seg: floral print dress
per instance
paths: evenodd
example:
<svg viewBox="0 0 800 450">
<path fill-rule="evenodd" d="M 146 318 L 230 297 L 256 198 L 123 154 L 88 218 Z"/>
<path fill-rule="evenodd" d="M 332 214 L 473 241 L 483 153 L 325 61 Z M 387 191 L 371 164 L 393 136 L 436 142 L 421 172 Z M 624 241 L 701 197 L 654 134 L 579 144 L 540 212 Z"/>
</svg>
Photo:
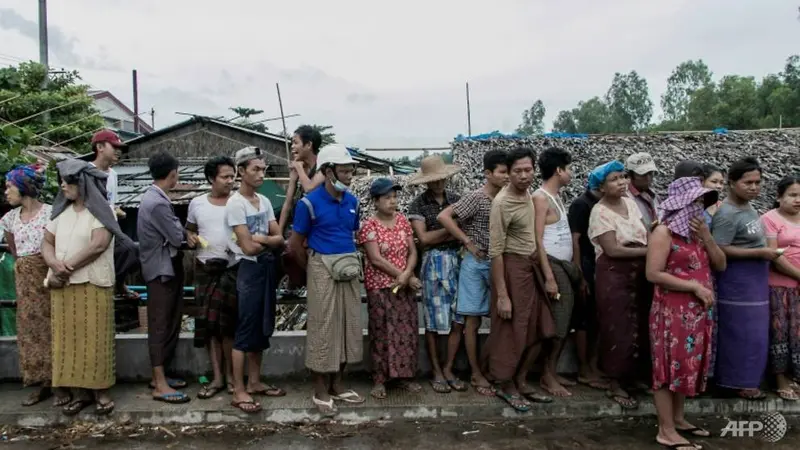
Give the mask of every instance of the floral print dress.
<svg viewBox="0 0 800 450">
<path fill-rule="evenodd" d="M 706 308 L 693 293 L 672 291 L 656 285 L 650 316 L 650 337 L 653 365 L 653 390 L 667 388 L 673 392 L 689 396 L 695 396 L 703 392 L 706 386 L 710 365 L 713 324 L 713 308 Z M 667 261 L 666 272 L 680 279 L 697 281 L 710 290 L 714 290 L 709 257 L 702 243 L 696 240 L 690 240 L 673 234 L 670 252 Z"/>
<path fill-rule="evenodd" d="M 378 268 L 367 259 L 365 266 L 365 286 L 367 293 L 371 361 L 374 383 L 383 385 L 387 380 L 413 378 L 417 370 L 418 346 L 418 306 L 412 290 L 407 287 L 394 292 L 391 286 L 394 282 L 394 278 Z M 377 243 L 381 256 L 401 270 L 405 270 L 409 252 L 408 239 L 413 233 L 408 218 L 398 213 L 394 226 L 389 228 L 376 218 L 372 217 L 364 222 L 359 232 L 358 239 L 359 244 L 370 242 Z"/>
</svg>

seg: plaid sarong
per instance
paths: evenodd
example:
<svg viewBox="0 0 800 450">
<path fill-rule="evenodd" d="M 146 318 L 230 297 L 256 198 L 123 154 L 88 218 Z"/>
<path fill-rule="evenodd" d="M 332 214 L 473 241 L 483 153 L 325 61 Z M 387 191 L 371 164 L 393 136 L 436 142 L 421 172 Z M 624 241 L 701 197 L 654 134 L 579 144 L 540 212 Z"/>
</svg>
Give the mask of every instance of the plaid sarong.
<svg viewBox="0 0 800 450">
<path fill-rule="evenodd" d="M 206 346 L 211 338 L 234 337 L 236 330 L 238 308 L 237 285 L 237 277 L 238 265 L 227 267 L 228 261 L 212 259 L 204 263 L 195 260 L 195 296 L 198 306 L 202 307 L 202 314 L 195 318 L 195 328 L 194 347 L 201 348 Z"/>
</svg>

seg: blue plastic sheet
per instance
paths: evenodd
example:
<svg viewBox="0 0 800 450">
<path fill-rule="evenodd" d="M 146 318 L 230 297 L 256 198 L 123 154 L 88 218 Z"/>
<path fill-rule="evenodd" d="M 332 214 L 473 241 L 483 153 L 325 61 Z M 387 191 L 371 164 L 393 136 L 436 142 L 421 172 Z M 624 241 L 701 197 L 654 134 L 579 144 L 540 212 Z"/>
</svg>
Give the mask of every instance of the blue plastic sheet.
<svg viewBox="0 0 800 450">
<path fill-rule="evenodd" d="M 468 141 L 481 141 L 497 139 L 525 139 L 527 136 L 515 133 L 509 134 L 505 134 L 498 131 L 492 131 L 492 132 L 469 136 L 465 136 L 460 134 L 453 140 L 457 142 Z M 588 134 L 575 134 L 558 132 L 544 133 L 542 136 L 546 138 L 573 138 L 584 139 L 588 138 Z"/>
<path fill-rule="evenodd" d="M 728 133 L 728 130 L 725 128 L 718 128 L 713 130 L 713 131 L 715 134 L 719 134 L 724 135 Z"/>
</svg>

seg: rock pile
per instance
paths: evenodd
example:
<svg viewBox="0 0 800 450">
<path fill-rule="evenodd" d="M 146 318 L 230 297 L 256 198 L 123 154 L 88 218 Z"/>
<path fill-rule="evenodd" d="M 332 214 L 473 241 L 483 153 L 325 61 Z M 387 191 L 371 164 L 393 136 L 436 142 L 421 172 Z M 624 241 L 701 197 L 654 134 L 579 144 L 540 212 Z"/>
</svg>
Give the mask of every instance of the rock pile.
<svg viewBox="0 0 800 450">
<path fill-rule="evenodd" d="M 648 152 L 653 156 L 662 173 L 655 178 L 655 189 L 661 195 L 665 197 L 668 185 L 672 180 L 674 166 L 680 161 L 688 159 L 715 164 L 725 169 L 734 161 L 744 156 L 754 156 L 759 160 L 764 170 L 764 179 L 761 196 L 754 202 L 757 209 L 763 213 L 770 208 L 775 195 L 777 182 L 786 174 L 800 174 L 800 129 L 774 130 L 642 134 L 644 135 L 592 135 L 585 137 L 555 137 L 546 135 L 527 138 L 503 137 L 493 136 L 488 139 L 472 139 L 458 140 L 452 144 L 454 163 L 463 166 L 464 170 L 450 181 L 450 188 L 460 193 L 476 188 L 482 184 L 482 157 L 485 152 L 495 149 L 509 150 L 526 145 L 538 153 L 551 146 L 568 149 L 573 155 L 573 183 L 564 194 L 564 201 L 569 202 L 582 193 L 586 186 L 587 174 L 591 169 L 612 159 L 624 160 L 633 153 Z M 361 198 L 362 214 L 366 216 L 373 212 L 367 189 L 375 177 L 365 177 L 354 181 L 353 192 Z M 425 189 L 421 185 L 401 190 L 400 206 L 404 213 L 414 197 Z M 404 185 L 405 176 L 394 177 L 399 184 Z M 535 187 L 541 183 L 541 179 L 536 178 Z"/>
</svg>

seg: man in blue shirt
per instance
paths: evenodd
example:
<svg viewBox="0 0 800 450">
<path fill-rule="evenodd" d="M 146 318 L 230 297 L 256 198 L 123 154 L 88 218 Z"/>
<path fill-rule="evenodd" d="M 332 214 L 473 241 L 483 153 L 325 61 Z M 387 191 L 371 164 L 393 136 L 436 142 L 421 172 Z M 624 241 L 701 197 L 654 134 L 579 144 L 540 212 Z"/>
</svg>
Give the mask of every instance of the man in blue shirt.
<svg viewBox="0 0 800 450">
<path fill-rule="evenodd" d="M 344 146 L 334 144 L 321 148 L 317 162 L 319 169 L 326 179 L 324 185 L 301 199 L 296 208 L 289 245 L 300 265 L 307 268 L 307 310 L 306 367 L 314 373 L 314 403 L 322 415 L 333 416 L 337 411 L 334 401 L 349 403 L 362 403 L 364 398 L 352 390 L 345 391 L 341 385 L 343 371 L 346 364 L 359 363 L 362 358 L 363 329 L 361 322 L 361 294 L 362 264 L 355 243 L 355 235 L 359 227 L 358 199 L 348 190 L 357 164 Z M 308 253 L 304 252 L 303 239 L 308 240 Z"/>
</svg>

